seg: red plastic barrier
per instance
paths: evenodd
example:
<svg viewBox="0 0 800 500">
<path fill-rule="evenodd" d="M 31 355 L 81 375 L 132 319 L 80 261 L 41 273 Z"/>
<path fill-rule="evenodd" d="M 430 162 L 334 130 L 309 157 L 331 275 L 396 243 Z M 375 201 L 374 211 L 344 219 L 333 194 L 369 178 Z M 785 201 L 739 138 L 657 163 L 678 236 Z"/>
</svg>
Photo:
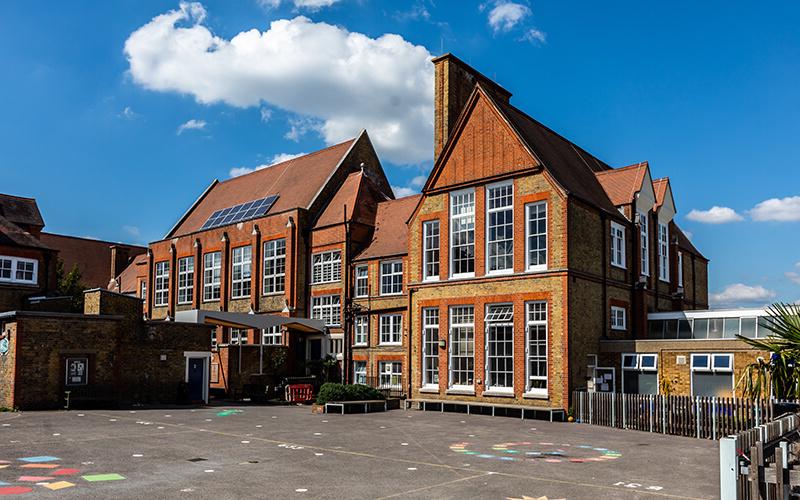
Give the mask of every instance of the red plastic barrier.
<svg viewBox="0 0 800 500">
<path fill-rule="evenodd" d="M 313 401 L 313 386 L 310 384 L 291 384 L 286 387 L 286 401 L 293 403 L 303 403 Z"/>
</svg>

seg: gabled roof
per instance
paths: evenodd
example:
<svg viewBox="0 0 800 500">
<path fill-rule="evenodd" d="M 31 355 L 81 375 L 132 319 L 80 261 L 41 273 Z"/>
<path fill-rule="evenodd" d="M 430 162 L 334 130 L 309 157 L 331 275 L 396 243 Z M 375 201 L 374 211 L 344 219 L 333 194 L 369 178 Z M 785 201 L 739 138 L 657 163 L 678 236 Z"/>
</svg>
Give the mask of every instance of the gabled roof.
<svg viewBox="0 0 800 500">
<path fill-rule="evenodd" d="M 673 221 L 673 232 L 677 239 L 677 243 L 679 247 L 690 252 L 703 259 L 709 261 L 693 244 L 681 229 Z"/>
<path fill-rule="evenodd" d="M 343 223 L 345 215 L 343 209 L 347 208 L 346 220 L 354 220 L 358 222 L 371 223 L 375 216 L 376 205 L 375 200 L 382 201 L 394 198 L 392 194 L 383 193 L 371 179 L 368 174 L 362 170 L 350 173 L 316 222 L 315 227 L 322 227 L 335 224 Z"/>
<path fill-rule="evenodd" d="M 616 206 L 624 205 L 633 203 L 636 195 L 641 189 L 647 173 L 648 168 L 648 164 L 646 161 L 620 168 L 595 172 L 596 177 L 612 202 Z"/>
<path fill-rule="evenodd" d="M 183 235 L 197 231 L 215 211 L 272 195 L 279 196 L 267 214 L 298 208 L 309 208 L 319 193 L 358 139 L 354 138 L 336 145 L 255 171 L 251 173 L 220 182 L 214 182 L 167 235 L 166 238 Z"/>
<path fill-rule="evenodd" d="M 499 102 L 484 94 L 491 99 L 508 120 L 519 136 L 561 187 L 568 193 L 616 217 L 620 215 L 595 176 L 595 172 L 607 170 L 611 167 L 526 114 L 509 103 Z"/>
<path fill-rule="evenodd" d="M 0 245 L 15 246 L 19 246 L 51 250 L 48 246 L 16 224 L 12 222 L 0 215 Z"/>
<path fill-rule="evenodd" d="M 15 224 L 29 225 L 43 227 L 44 222 L 35 199 L 15 196 L 6 194 L 0 194 L 0 216 Z"/>
<path fill-rule="evenodd" d="M 360 261 L 391 256 L 403 255 L 408 253 L 408 228 L 406 221 L 411 215 L 422 195 L 413 195 L 393 200 L 389 200 L 378 203 L 375 221 L 375 227 L 370 244 L 353 260 Z"/>
<path fill-rule="evenodd" d="M 669 178 L 665 177 L 666 178 L 660 178 L 653 181 L 653 186 L 656 197 L 656 202 L 655 207 L 658 208 L 663 204 L 665 195 L 669 184 Z"/>
</svg>

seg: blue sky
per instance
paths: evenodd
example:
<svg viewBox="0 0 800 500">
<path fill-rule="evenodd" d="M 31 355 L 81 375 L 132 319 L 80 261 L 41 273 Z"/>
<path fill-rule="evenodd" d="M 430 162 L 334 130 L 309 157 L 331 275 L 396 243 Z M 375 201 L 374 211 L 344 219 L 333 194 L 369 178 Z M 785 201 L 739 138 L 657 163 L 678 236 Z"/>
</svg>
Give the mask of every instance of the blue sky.
<svg viewBox="0 0 800 500">
<path fill-rule="evenodd" d="M 37 197 L 49 231 L 139 243 L 159 239 L 214 177 L 222 179 L 293 154 L 312 151 L 368 127 L 393 185 L 404 192 L 414 190 L 430 167 L 430 57 L 449 50 L 511 90 L 514 104 L 616 167 L 648 159 L 655 177 L 670 176 L 678 210 L 677 220 L 711 261 L 709 287 L 719 304 L 741 305 L 800 299 L 800 152 L 796 143 L 800 133 L 800 39 L 797 35 L 800 3 L 773 3 L 767 8 L 744 2 L 481 2 L 342 0 L 260 0 L 179 5 L 176 1 L 3 2 L 0 6 L 0 56 L 5 78 L 0 78 L 0 192 Z"/>
</svg>

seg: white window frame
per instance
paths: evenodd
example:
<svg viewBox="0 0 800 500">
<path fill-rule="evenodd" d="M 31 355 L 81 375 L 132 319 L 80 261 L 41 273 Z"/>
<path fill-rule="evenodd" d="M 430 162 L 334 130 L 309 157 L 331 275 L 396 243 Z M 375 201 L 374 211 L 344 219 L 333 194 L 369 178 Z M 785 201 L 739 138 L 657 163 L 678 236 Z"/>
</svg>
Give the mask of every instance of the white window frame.
<svg viewBox="0 0 800 500">
<path fill-rule="evenodd" d="M 282 345 L 282 330 L 280 325 L 276 325 L 269 328 L 261 329 L 261 345 Z"/>
<path fill-rule="evenodd" d="M 369 342 L 369 316 L 365 314 L 361 315 L 356 315 L 354 322 L 354 347 L 364 346 L 368 346 Z"/>
<path fill-rule="evenodd" d="M 203 302 L 219 301 L 221 297 L 221 283 L 222 255 L 220 251 L 204 253 L 203 258 Z"/>
<path fill-rule="evenodd" d="M 194 286 L 194 256 L 186 256 L 178 259 L 178 276 L 177 299 L 177 304 L 192 304 Z"/>
<path fill-rule="evenodd" d="M 379 388 L 384 389 L 401 389 L 403 374 L 401 361 L 379 361 Z"/>
<path fill-rule="evenodd" d="M 621 370 L 622 376 L 621 385 L 623 392 L 625 387 L 625 379 L 626 373 L 655 372 L 657 373 L 657 394 L 660 393 L 660 377 L 658 367 L 658 354 L 654 353 L 624 353 L 622 356 Z M 644 360 L 649 360 L 652 359 L 652 366 L 647 366 L 651 363 L 645 363 Z M 626 366 L 627 360 L 632 360 L 631 364 Z"/>
<path fill-rule="evenodd" d="M 683 288 L 684 284 L 683 261 L 683 254 L 680 250 L 677 253 L 677 266 L 678 286 Z"/>
<path fill-rule="evenodd" d="M 485 204 L 486 208 L 485 221 L 485 267 L 487 275 L 493 275 L 513 273 L 514 261 L 514 195 L 513 182 L 507 181 L 485 186 Z M 491 213 L 510 212 L 510 220 L 501 225 L 496 225 L 496 228 L 510 224 L 510 239 L 494 240 L 490 240 L 490 235 L 492 227 L 490 225 Z M 504 259 L 510 256 L 510 267 L 503 268 L 492 270 L 491 261 L 493 257 L 491 254 L 491 247 L 494 243 L 498 245 L 510 241 L 511 245 L 511 253 L 493 256 L 497 259 Z M 510 188 L 510 204 L 492 208 L 490 208 L 493 191 L 505 188 Z M 502 195 L 497 198 L 505 198 L 507 195 Z"/>
<path fill-rule="evenodd" d="M 236 328 L 230 327 L 230 345 L 248 345 L 248 329 L 242 328 Z"/>
<path fill-rule="evenodd" d="M 649 242 L 649 215 L 640 211 L 639 215 L 640 229 L 641 262 L 641 275 L 650 276 Z"/>
<path fill-rule="evenodd" d="M 247 298 L 251 296 L 252 279 L 252 245 L 246 245 L 238 247 L 232 249 L 231 254 L 231 299 L 237 299 Z M 238 271 L 239 277 L 237 278 L 237 273 Z"/>
<path fill-rule="evenodd" d="M 440 256 L 441 240 L 440 221 L 437 219 L 423 221 L 423 281 L 438 281 L 440 278 Z"/>
<path fill-rule="evenodd" d="M 547 396 L 549 388 L 549 316 L 548 303 L 544 301 L 532 301 L 525 304 L 525 386 L 525 395 L 537 397 Z M 539 339 L 535 341 L 537 347 L 544 347 L 544 355 L 532 352 L 531 348 L 534 343 L 533 337 L 534 328 L 538 334 L 540 327 L 544 327 L 544 340 Z M 532 375 L 531 365 L 534 361 L 538 363 L 545 362 L 545 375 Z M 532 381 L 544 381 L 545 387 L 534 388 Z"/>
<path fill-rule="evenodd" d="M 367 361 L 363 360 L 353 360 L 353 366 L 354 384 L 361 384 L 365 385 L 367 382 Z M 359 377 L 363 377 L 360 382 Z"/>
<path fill-rule="evenodd" d="M 625 238 L 626 232 L 624 226 L 614 221 L 611 221 L 610 237 L 611 239 L 611 264 L 614 266 L 625 269 L 626 267 L 626 249 Z"/>
<path fill-rule="evenodd" d="M 732 394 L 735 390 L 734 369 L 734 357 L 733 353 L 693 353 L 690 358 L 691 390 L 691 395 L 694 396 L 694 372 L 720 374 L 730 373 L 731 381 L 731 388 Z M 728 368 L 715 368 L 715 364 L 714 360 L 718 358 L 728 358 Z M 695 358 L 706 357 L 708 363 L 703 367 L 694 367 Z"/>
<path fill-rule="evenodd" d="M 450 235 L 449 240 L 449 272 L 451 278 L 469 278 L 475 276 L 475 237 L 476 207 L 475 193 L 475 189 L 467 189 L 451 192 L 449 196 L 449 214 L 450 218 L 449 231 Z M 459 248 L 467 248 L 472 247 L 472 271 L 455 273 L 455 239 L 457 234 L 469 235 L 471 230 L 472 236 L 472 244 L 459 244 Z M 456 200 L 463 196 L 471 197 L 472 211 L 458 214 L 454 214 L 454 208 Z M 453 230 L 456 221 L 464 220 L 466 225 L 468 225 L 471 218 L 472 228 L 457 232 Z M 467 205 L 466 202 L 461 205 Z M 464 262 L 468 262 L 468 258 Z"/>
<path fill-rule="evenodd" d="M 0 256 L 0 262 L 3 270 L 9 273 L 9 277 L 4 277 L 0 273 L 0 283 L 10 283 L 28 285 L 38 285 L 38 260 L 18 257 L 6 256 Z M 20 278 L 19 273 L 31 273 L 31 279 Z M 32 266 L 32 269 L 22 269 L 23 265 L 25 267 Z"/>
<path fill-rule="evenodd" d="M 311 310 L 313 319 L 319 319 L 325 322 L 326 326 L 333 327 L 341 326 L 341 296 L 338 294 L 331 294 L 327 295 L 312 296 L 312 306 Z"/>
<path fill-rule="evenodd" d="M 286 256 L 286 242 L 285 238 L 278 239 L 267 241 L 263 243 L 263 275 L 262 292 L 264 295 L 277 294 L 281 294 L 285 292 Z"/>
<path fill-rule="evenodd" d="M 540 201 L 532 203 L 525 204 L 525 259 L 526 271 L 542 271 L 547 270 L 548 266 L 549 251 L 548 248 L 549 244 L 548 237 L 548 205 L 547 201 Z M 545 241 L 544 250 L 545 256 L 544 263 L 532 263 L 531 254 L 532 250 L 531 239 L 543 236 Z M 537 232 L 535 233 L 531 232 L 532 212 L 532 208 L 544 207 L 544 221 L 545 229 L 544 233 Z M 540 248 L 536 248 L 537 252 L 543 250 Z M 534 220 L 538 221 L 542 218 L 538 217 Z"/>
<path fill-rule="evenodd" d="M 402 295 L 403 291 L 403 261 L 400 259 L 380 262 L 380 279 L 381 287 L 380 296 Z"/>
<path fill-rule="evenodd" d="M 391 314 L 383 314 L 379 316 L 379 345 L 387 346 L 398 345 L 402 345 L 402 314 L 398 313 L 393 313 Z"/>
<path fill-rule="evenodd" d="M 669 282 L 669 230 L 667 224 L 659 223 L 658 227 L 659 229 L 658 247 L 659 251 L 659 279 L 665 282 Z"/>
<path fill-rule="evenodd" d="M 155 282 L 154 291 L 154 307 L 163 307 L 168 305 L 169 297 L 169 281 L 170 265 L 169 261 L 155 262 L 154 278 Z"/>
<path fill-rule="evenodd" d="M 627 329 L 627 309 L 623 307 L 615 306 L 611 306 L 611 330 L 623 331 Z"/>
<path fill-rule="evenodd" d="M 457 390 L 470 391 L 474 392 L 475 384 L 475 336 L 474 305 L 458 305 L 449 307 L 448 358 L 448 385 L 450 389 Z M 470 343 L 472 347 L 472 366 L 471 370 L 463 369 L 454 370 L 454 359 L 470 360 L 470 356 L 466 355 L 460 355 L 456 356 L 454 352 L 454 345 L 458 344 L 458 339 L 454 340 L 456 329 L 464 329 L 465 341 L 468 348 Z M 472 322 L 463 322 L 457 323 L 454 321 L 455 311 L 460 309 L 471 310 Z M 455 384 L 455 372 L 467 374 L 472 373 L 472 384 Z M 465 312 L 464 316 L 469 316 Z"/>
<path fill-rule="evenodd" d="M 356 266 L 355 271 L 355 281 L 354 292 L 356 298 L 369 297 L 369 272 L 368 265 L 364 264 Z"/>
<path fill-rule="evenodd" d="M 139 292 L 140 296 L 139 298 L 143 300 L 146 300 L 147 290 L 147 283 L 145 280 L 141 280 L 139 284 Z"/>
<path fill-rule="evenodd" d="M 440 320 L 438 307 L 427 307 L 422 309 L 422 331 L 423 335 L 422 344 L 422 388 L 439 389 L 439 328 Z M 435 372 L 436 381 L 431 380 Z M 435 368 L 433 368 L 433 362 L 435 359 Z"/>
<path fill-rule="evenodd" d="M 514 360 L 515 356 L 514 341 L 513 305 L 509 303 L 503 304 L 488 304 L 486 307 L 486 316 L 484 321 L 485 355 L 485 381 L 486 391 L 495 392 L 513 393 L 515 384 L 514 369 Z M 492 385 L 492 377 L 494 373 L 491 368 L 491 358 L 511 360 L 511 368 L 510 373 L 511 385 Z M 490 331 L 491 327 L 510 328 L 511 334 L 511 340 L 500 341 L 493 339 Z M 493 343 L 498 345 L 504 343 L 510 343 L 511 352 L 501 356 L 491 354 Z M 499 372 L 508 375 L 508 371 Z M 510 315 L 507 313 L 510 308 Z"/>
<path fill-rule="evenodd" d="M 341 281 L 342 263 L 341 250 L 330 250 L 316 253 L 312 255 L 312 284 L 329 283 Z"/>
</svg>

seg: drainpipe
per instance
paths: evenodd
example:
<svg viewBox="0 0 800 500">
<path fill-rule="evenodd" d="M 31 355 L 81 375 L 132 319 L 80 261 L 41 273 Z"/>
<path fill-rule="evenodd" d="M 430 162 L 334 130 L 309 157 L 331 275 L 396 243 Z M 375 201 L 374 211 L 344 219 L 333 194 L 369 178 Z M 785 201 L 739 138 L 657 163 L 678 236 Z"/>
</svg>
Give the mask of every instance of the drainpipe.
<svg viewBox="0 0 800 500">
<path fill-rule="evenodd" d="M 412 314 L 413 308 L 412 301 L 414 289 L 408 287 L 408 294 L 407 317 L 408 330 L 407 353 L 406 364 L 407 380 L 406 384 L 407 388 L 407 398 L 411 398 L 412 382 L 412 346 L 413 318 Z M 404 407 L 405 409 L 405 402 Z"/>
</svg>

